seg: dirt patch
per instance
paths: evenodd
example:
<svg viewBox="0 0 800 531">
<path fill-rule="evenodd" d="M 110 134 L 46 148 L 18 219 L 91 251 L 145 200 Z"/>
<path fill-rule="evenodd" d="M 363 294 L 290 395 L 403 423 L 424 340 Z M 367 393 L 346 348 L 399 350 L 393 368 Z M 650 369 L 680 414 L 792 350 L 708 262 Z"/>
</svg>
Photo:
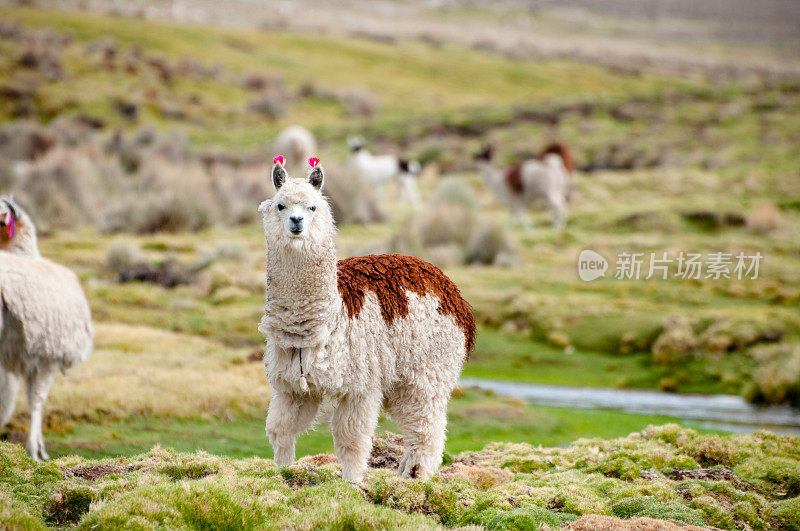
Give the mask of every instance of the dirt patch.
<svg viewBox="0 0 800 531">
<path fill-rule="evenodd" d="M 190 284 L 194 282 L 194 273 L 187 268 L 172 261 L 166 261 L 157 265 L 145 263 L 138 263 L 118 271 L 118 283 L 125 283 L 134 281 L 145 282 L 156 284 L 166 288 L 171 288 L 185 284 Z"/>
<path fill-rule="evenodd" d="M 373 446 L 368 461 L 369 468 L 378 469 L 398 470 L 400 461 L 405 452 L 405 448 L 402 435 L 388 432 L 373 437 Z"/>
<path fill-rule="evenodd" d="M 66 477 L 78 477 L 93 482 L 101 478 L 114 474 L 119 474 L 128 471 L 128 469 L 123 467 L 112 465 L 104 465 L 87 466 L 80 466 L 60 469 L 65 476 Z"/>
<path fill-rule="evenodd" d="M 338 459 L 334 454 L 326 453 L 309 456 L 304 456 L 298 460 L 298 464 L 316 466 L 314 467 L 321 466 L 331 464 L 338 464 Z"/>
<path fill-rule="evenodd" d="M 437 475 L 448 482 L 456 478 L 464 479 L 474 486 L 483 489 L 505 484 L 513 481 L 514 475 L 511 471 L 491 466 L 478 466 L 461 462 L 456 462 L 438 471 Z"/>
<path fill-rule="evenodd" d="M 704 528 L 696 526 L 683 526 L 664 520 L 643 517 L 627 519 L 621 519 L 616 517 L 597 515 L 585 515 L 577 520 L 572 522 L 568 522 L 563 524 L 564 529 L 579 531 L 615 531 L 619 530 L 632 531 L 677 531 L 681 530 L 698 531 L 702 531 Z"/>
<path fill-rule="evenodd" d="M 683 212 L 682 215 L 686 220 L 708 229 L 713 229 L 725 227 L 740 227 L 746 225 L 747 219 L 743 214 L 734 212 L 720 212 L 704 210 L 691 211 Z"/>
<path fill-rule="evenodd" d="M 686 479 L 694 479 L 706 481 L 727 481 L 740 490 L 761 492 L 757 487 L 739 477 L 728 467 L 720 468 L 705 468 L 690 470 L 680 469 L 676 469 L 666 474 L 668 478 L 679 481 Z"/>
<path fill-rule="evenodd" d="M 262 362 L 265 354 L 264 348 L 260 347 L 255 349 L 248 355 L 247 360 L 249 362 Z"/>
<path fill-rule="evenodd" d="M 27 432 L 21 429 L 17 429 L 12 427 L 8 427 L 0 432 L 0 440 L 10 443 L 14 444 L 18 444 L 25 445 L 27 438 Z"/>
</svg>

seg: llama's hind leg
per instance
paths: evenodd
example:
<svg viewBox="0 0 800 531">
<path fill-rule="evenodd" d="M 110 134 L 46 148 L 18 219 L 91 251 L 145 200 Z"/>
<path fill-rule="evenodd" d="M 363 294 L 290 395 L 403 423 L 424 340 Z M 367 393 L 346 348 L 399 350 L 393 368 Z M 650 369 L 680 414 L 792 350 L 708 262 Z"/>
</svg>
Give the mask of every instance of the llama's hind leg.
<svg viewBox="0 0 800 531">
<path fill-rule="evenodd" d="M 446 415 L 448 395 L 430 396 L 420 391 L 405 393 L 386 405 L 390 415 L 402 428 L 406 450 L 397 473 L 402 477 L 425 479 L 430 478 L 441 464 L 445 441 Z"/>
<path fill-rule="evenodd" d="M 20 385 L 20 380 L 17 375 L 0 368 L 0 428 L 6 425 L 10 419 L 14 411 Z"/>
<path fill-rule="evenodd" d="M 31 458 L 37 461 L 49 460 L 49 456 L 46 451 L 42 429 L 43 409 L 56 374 L 55 366 L 43 366 L 28 375 L 26 383 L 31 417 L 30 428 L 26 449 Z"/>
<path fill-rule="evenodd" d="M 295 461 L 295 442 L 298 435 L 308 429 L 314 422 L 320 403 L 319 399 L 309 396 L 300 396 L 275 389 L 269 406 L 265 429 L 267 436 L 273 449 L 275 463 L 279 466 L 287 466 Z"/>
<path fill-rule="evenodd" d="M 335 452 L 342 465 L 342 478 L 348 481 L 359 483 L 363 480 L 363 476 L 367 469 L 367 460 L 372 447 L 372 436 L 377 425 L 380 406 L 380 398 L 373 396 L 363 396 L 349 397 L 345 396 L 339 403 L 332 417 L 331 427 L 334 440 Z"/>
</svg>

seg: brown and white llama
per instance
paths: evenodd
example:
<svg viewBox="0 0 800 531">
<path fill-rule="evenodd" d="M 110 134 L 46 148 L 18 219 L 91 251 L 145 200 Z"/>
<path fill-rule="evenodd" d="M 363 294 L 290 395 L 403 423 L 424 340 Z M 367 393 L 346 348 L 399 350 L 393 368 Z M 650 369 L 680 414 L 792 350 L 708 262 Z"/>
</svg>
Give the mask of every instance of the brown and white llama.
<svg viewBox="0 0 800 531">
<path fill-rule="evenodd" d="M 509 205 L 514 215 L 525 228 L 530 226 L 528 211 L 543 203 L 550 209 L 553 215 L 553 228 L 563 229 L 566 223 L 567 205 L 570 194 L 570 175 L 574 168 L 574 163 L 568 148 L 563 143 L 553 143 L 544 148 L 537 159 L 530 159 L 520 165 L 510 166 L 504 170 L 492 164 L 493 147 L 487 146 L 475 156 L 480 171 L 486 184 L 496 195 L 500 201 Z"/>
<path fill-rule="evenodd" d="M 334 239 L 335 229 L 329 205 L 321 193 L 324 175 L 315 158 L 307 179 L 290 179 L 279 156 L 271 172 L 277 195 L 262 204 L 263 227 L 267 245 L 267 279 L 265 313 L 258 329 L 268 337 L 264 361 L 273 391 L 265 428 L 278 465 L 287 465 L 295 460 L 295 438 L 313 424 L 323 398 L 331 400 L 334 406 L 331 423 L 335 451 L 341 463 L 343 479 L 359 483 L 364 475 L 381 406 L 403 431 L 406 450 L 398 471 L 404 477 L 429 478 L 440 465 L 444 448 L 447 404 L 462 366 L 474 344 L 475 325 L 469 304 L 463 299 L 456 285 L 434 266 L 414 257 L 395 255 L 373 255 L 337 261 Z"/>
</svg>

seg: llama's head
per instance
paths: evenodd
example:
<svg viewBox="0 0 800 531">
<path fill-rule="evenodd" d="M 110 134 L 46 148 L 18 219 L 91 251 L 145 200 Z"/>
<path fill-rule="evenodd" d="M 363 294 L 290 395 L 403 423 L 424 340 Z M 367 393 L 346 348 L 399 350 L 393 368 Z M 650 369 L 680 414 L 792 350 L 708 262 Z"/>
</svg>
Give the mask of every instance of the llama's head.
<svg viewBox="0 0 800 531">
<path fill-rule="evenodd" d="M 20 254 L 39 256 L 35 227 L 32 221 L 25 211 L 17 204 L 11 196 L 0 196 L 0 250 Z"/>
<path fill-rule="evenodd" d="M 305 179 L 290 178 L 283 165 L 282 157 L 276 157 L 272 170 L 272 181 L 277 193 L 262 211 L 265 236 L 268 244 L 308 251 L 316 247 L 330 242 L 334 227 L 331 209 L 321 191 L 324 179 L 324 172 L 317 159 L 313 158 L 308 162 L 313 166 Z"/>
<path fill-rule="evenodd" d="M 356 153 L 360 152 L 363 148 L 364 144 L 364 139 L 360 136 L 350 136 L 347 140 L 348 145 L 352 153 Z"/>
<path fill-rule="evenodd" d="M 493 155 L 493 149 L 492 145 L 488 144 L 483 146 L 479 152 L 474 155 L 475 160 L 480 163 L 487 163 L 492 161 Z"/>
</svg>

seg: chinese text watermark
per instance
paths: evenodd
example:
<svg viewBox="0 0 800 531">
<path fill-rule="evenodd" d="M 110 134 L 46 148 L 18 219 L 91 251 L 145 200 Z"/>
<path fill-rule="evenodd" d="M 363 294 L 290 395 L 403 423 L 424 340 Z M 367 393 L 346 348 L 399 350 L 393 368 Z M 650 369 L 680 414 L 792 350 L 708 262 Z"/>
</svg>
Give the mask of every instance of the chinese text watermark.
<svg viewBox="0 0 800 531">
<path fill-rule="evenodd" d="M 617 254 L 614 270 L 614 278 L 621 280 L 644 280 L 657 279 L 666 280 L 670 278 L 689 280 L 711 279 L 716 280 L 723 279 L 754 280 L 758 278 L 763 256 L 759 251 L 753 254 L 725 252 L 695 253 L 681 251 L 677 254 L 671 255 L 667 252 L 635 252 L 631 253 L 623 251 Z M 588 282 L 604 276 L 609 267 L 609 262 L 604 256 L 592 250 L 586 249 L 581 251 L 578 260 L 578 274 L 581 279 Z"/>
</svg>

